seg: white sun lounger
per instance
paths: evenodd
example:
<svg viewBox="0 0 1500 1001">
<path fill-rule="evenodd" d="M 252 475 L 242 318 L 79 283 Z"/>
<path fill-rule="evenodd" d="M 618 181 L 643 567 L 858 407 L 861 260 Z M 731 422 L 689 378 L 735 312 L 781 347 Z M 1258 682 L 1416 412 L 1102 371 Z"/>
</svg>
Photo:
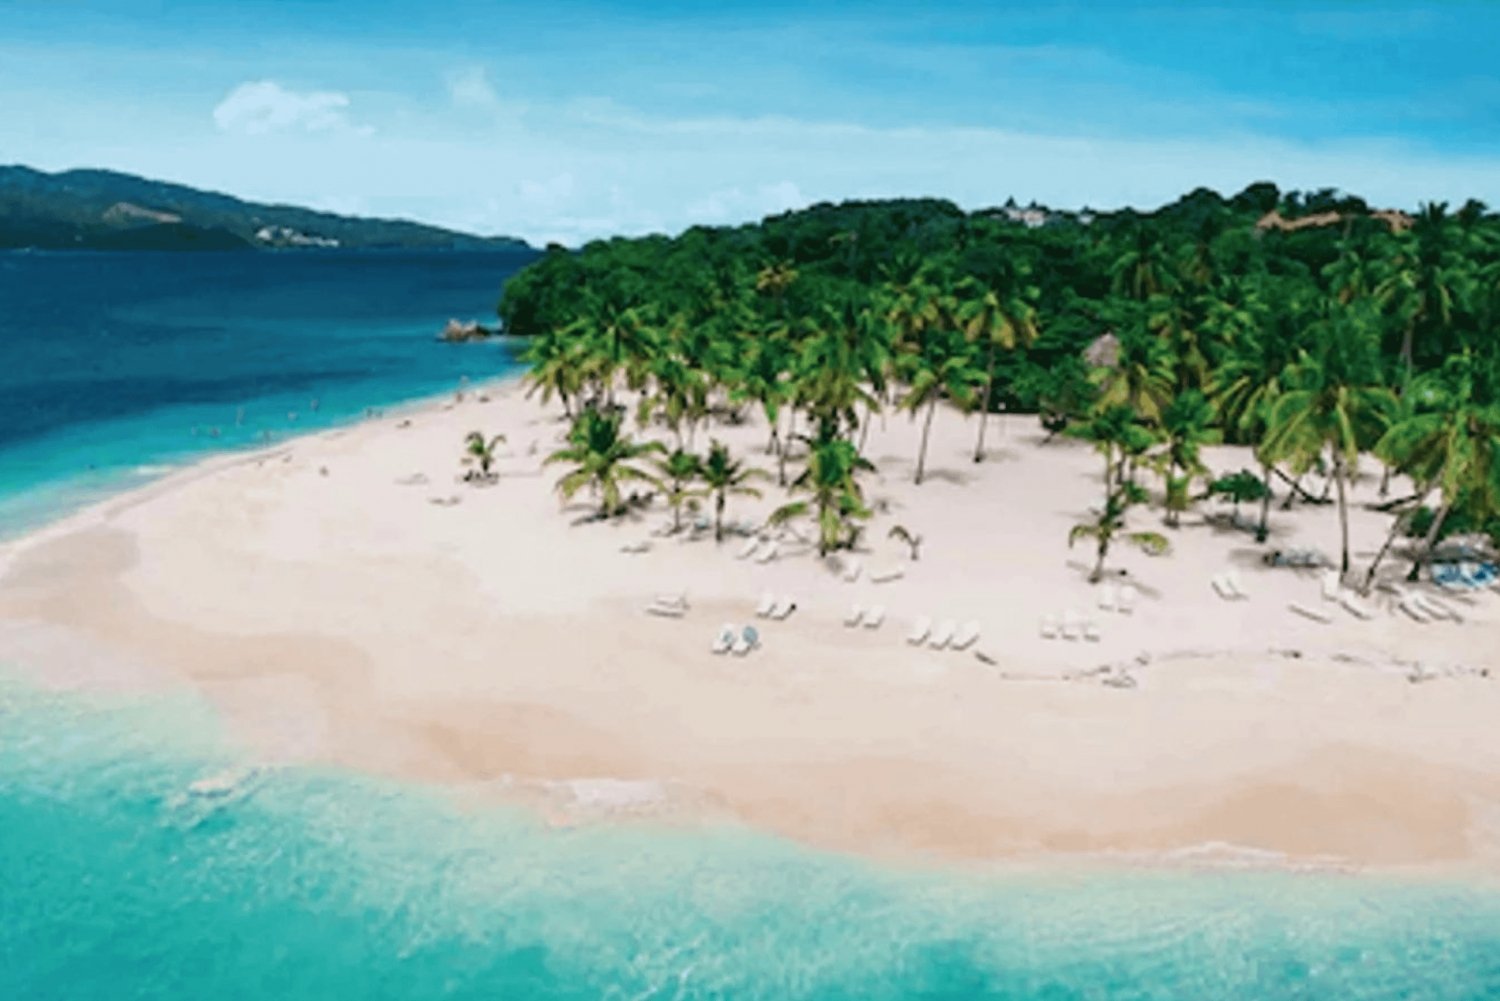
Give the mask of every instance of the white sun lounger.
<svg viewBox="0 0 1500 1001">
<path fill-rule="evenodd" d="M 1432 621 L 1432 616 L 1410 592 L 1400 591 L 1398 595 L 1396 607 L 1416 622 L 1425 624 Z"/>
<path fill-rule="evenodd" d="M 1332 622 L 1332 617 L 1325 612 L 1318 610 L 1297 602 L 1292 602 L 1287 606 L 1290 610 L 1306 618 L 1322 623 L 1328 623 Z"/>
<path fill-rule="evenodd" d="M 860 625 L 865 615 L 865 611 L 863 607 L 859 605 L 854 605 L 843 620 L 846 627 L 856 627 Z"/>
<path fill-rule="evenodd" d="M 844 570 L 843 575 L 843 579 L 848 582 L 856 582 L 862 573 L 862 563 L 858 560 L 852 560 Z"/>
<path fill-rule="evenodd" d="M 768 617 L 776 606 L 777 599 L 771 592 L 767 591 L 762 594 L 758 603 L 754 610 L 756 615 L 763 618 Z"/>
<path fill-rule="evenodd" d="M 621 553 L 637 554 L 644 553 L 650 550 L 651 544 L 650 540 L 643 539 L 624 544 L 620 548 Z"/>
<path fill-rule="evenodd" d="M 1126 614 L 1132 614 L 1138 597 L 1138 589 L 1132 583 L 1126 583 L 1121 585 L 1118 596 L 1117 607 L 1120 612 Z"/>
<path fill-rule="evenodd" d="M 1339 593 L 1338 602 L 1344 609 L 1357 618 L 1368 621 L 1374 617 L 1374 613 L 1355 593 L 1346 590 Z"/>
<path fill-rule="evenodd" d="M 864 628 L 873 629 L 878 628 L 883 622 L 886 612 L 885 606 L 881 605 L 877 605 L 871 607 L 865 614 L 863 624 Z"/>
<path fill-rule="evenodd" d="M 783 596 L 773 608 L 769 614 L 770 618 L 778 620 L 785 620 L 796 608 L 796 602 L 789 596 Z"/>
<path fill-rule="evenodd" d="M 950 649 L 961 651 L 966 649 L 978 640 L 980 633 L 980 627 L 978 622 L 974 621 L 964 622 L 955 634 L 950 644 Z"/>
<path fill-rule="evenodd" d="M 1042 638 L 1047 639 L 1054 639 L 1058 637 L 1059 633 L 1059 626 L 1056 617 L 1048 615 L 1041 618 L 1039 622 L 1039 633 Z"/>
<path fill-rule="evenodd" d="M 1242 599 L 1248 599 L 1250 595 L 1244 584 L 1243 580 L 1238 570 L 1230 570 L 1223 575 L 1224 581 L 1236 597 Z"/>
<path fill-rule="evenodd" d="M 1339 575 L 1335 570 L 1324 570 L 1320 580 L 1322 598 L 1326 601 L 1337 601 L 1342 588 Z"/>
<path fill-rule="evenodd" d="M 755 557 L 755 562 L 763 564 L 768 563 L 777 558 L 779 550 L 779 544 L 775 539 L 766 544 L 757 557 Z"/>
<path fill-rule="evenodd" d="M 957 624 L 952 620 L 943 620 L 934 628 L 927 644 L 934 649 L 942 649 L 952 640 L 957 629 Z"/>
<path fill-rule="evenodd" d="M 1101 638 L 1100 630 L 1096 621 L 1091 619 L 1085 619 L 1081 625 L 1081 632 L 1084 639 L 1091 642 L 1099 642 Z"/>
<path fill-rule="evenodd" d="M 912 645 L 920 645 L 926 640 L 932 628 L 932 621 L 929 616 L 917 619 L 905 640 Z"/>
<path fill-rule="evenodd" d="M 724 623 L 717 633 L 710 649 L 713 654 L 720 655 L 729 652 L 735 643 L 738 630 L 736 625 L 732 623 Z"/>
<path fill-rule="evenodd" d="M 759 636 L 754 627 L 747 625 L 733 640 L 733 644 L 731 648 L 731 653 L 736 656 L 744 656 L 759 645 Z"/>
<path fill-rule="evenodd" d="M 1447 619 L 1453 621 L 1460 621 L 1461 617 L 1452 607 L 1437 599 L 1421 592 L 1416 592 L 1416 600 L 1435 618 Z"/>
<path fill-rule="evenodd" d="M 1063 615 L 1059 632 L 1062 638 L 1068 640 L 1076 640 L 1081 637 L 1082 627 L 1082 617 L 1075 610 L 1069 610 Z"/>
<path fill-rule="evenodd" d="M 1221 599 L 1226 600 L 1232 600 L 1236 597 L 1232 589 L 1226 581 L 1224 575 L 1220 574 L 1216 574 L 1211 579 L 1211 586 Z"/>
<path fill-rule="evenodd" d="M 743 560 L 752 557 L 761 544 L 761 540 L 757 538 L 751 538 L 736 554 L 736 559 Z"/>
<path fill-rule="evenodd" d="M 1117 605 L 1117 591 L 1116 587 L 1113 583 L 1107 582 L 1102 585 L 1099 592 L 1098 603 L 1099 609 L 1103 611 L 1113 611 Z"/>
<path fill-rule="evenodd" d="M 871 571 L 867 578 L 873 583 L 882 583 L 897 580 L 904 576 L 904 571 L 898 567 L 891 567 L 876 571 Z"/>
</svg>

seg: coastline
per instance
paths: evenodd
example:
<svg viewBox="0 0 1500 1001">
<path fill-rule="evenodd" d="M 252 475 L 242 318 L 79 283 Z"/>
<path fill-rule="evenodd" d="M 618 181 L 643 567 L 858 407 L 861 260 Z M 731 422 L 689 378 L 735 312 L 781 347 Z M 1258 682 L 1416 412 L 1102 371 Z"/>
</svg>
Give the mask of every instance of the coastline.
<svg viewBox="0 0 1500 1001">
<path fill-rule="evenodd" d="M 1441 668 L 1482 664 L 1496 597 L 1479 597 L 1466 622 L 1433 629 L 1398 620 L 1297 623 L 1284 606 L 1317 590 L 1304 576 L 1243 565 L 1254 597 L 1237 606 L 1209 592 L 1204 562 L 1230 549 L 1218 528 L 1191 525 L 1174 556 L 1117 558 L 1143 586 L 1143 606 L 1129 617 L 1095 612 L 1065 539 L 1067 522 L 1092 499 L 1093 455 L 1070 443 L 1036 446 L 1032 418 L 1001 418 L 990 463 L 964 467 L 972 422 L 945 412 L 934 437 L 935 477 L 919 489 L 904 480 L 913 428 L 895 419 L 871 436 L 891 514 L 870 531 L 866 567 L 901 566 L 905 576 L 888 584 L 846 581 L 796 545 L 767 566 L 733 558 L 740 542 L 651 537 L 666 514 L 659 508 L 620 523 L 578 523 L 586 504 L 561 512 L 539 460 L 563 428 L 505 379 L 472 387 L 461 405 L 431 398 L 261 450 L 210 457 L 0 547 L 0 654 L 48 682 L 93 684 L 143 663 L 207 696 L 254 759 L 332 763 L 522 803 L 563 825 L 625 815 L 672 823 L 727 819 L 837 851 L 936 860 L 1168 858 L 1221 842 L 1288 867 L 1407 869 L 1456 865 L 1493 873 L 1500 858 L 1500 751 L 1486 726 L 1500 703 L 1495 682 L 1457 672 L 1423 685 L 1407 680 L 1413 659 Z M 742 659 L 712 657 L 707 645 L 720 621 L 755 622 L 749 608 L 764 588 L 796 595 L 797 613 L 762 627 L 765 647 Z M 911 648 L 900 640 L 912 618 L 926 614 L 984 617 L 985 665 L 967 653 Z M 511 436 L 494 487 L 453 484 L 463 434 L 475 428 Z M 1036 615 L 1078 604 L 1104 622 L 1101 643 L 1040 640 Z M 1309 508 L 1278 516 L 1286 543 L 1327 539 L 1328 512 Z M 848 630 L 839 621 L 851 602 L 877 600 L 890 610 L 881 630 Z M 651 593 L 681 589 L 691 596 L 688 616 L 664 621 L 641 613 Z M 759 465 L 765 430 L 752 424 L 710 430 Z M 915 564 L 884 536 L 893 518 L 924 530 L 929 541 Z M 1111 688 L 1087 671 L 1127 663 L 1135 688 Z M 751 521 L 771 500 L 732 504 L 730 518 Z M 100 655 L 84 667 L 67 655 L 81 644 Z M 652 549 L 632 556 L 619 546 L 645 539 Z M 1362 546 L 1379 521 L 1360 518 Z M 426 485 L 396 484 L 419 471 Z"/>
</svg>

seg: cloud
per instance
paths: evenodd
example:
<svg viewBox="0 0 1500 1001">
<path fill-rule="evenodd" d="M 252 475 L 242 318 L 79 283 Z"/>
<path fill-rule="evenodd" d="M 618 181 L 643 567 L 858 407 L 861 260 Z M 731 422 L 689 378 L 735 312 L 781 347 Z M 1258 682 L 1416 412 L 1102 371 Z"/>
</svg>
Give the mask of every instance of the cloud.
<svg viewBox="0 0 1500 1001">
<path fill-rule="evenodd" d="M 296 92 L 270 79 L 240 83 L 213 109 L 213 118 L 218 128 L 224 132 L 258 135 L 281 131 L 336 132 L 366 135 L 373 133 L 373 128 L 353 125 L 346 113 L 351 101 L 346 94 L 330 91 Z"/>
<path fill-rule="evenodd" d="M 461 107 L 484 108 L 493 108 L 499 104 L 499 99 L 488 78 L 487 72 L 481 67 L 471 67 L 450 72 L 446 77 L 449 96 L 453 104 Z"/>
</svg>

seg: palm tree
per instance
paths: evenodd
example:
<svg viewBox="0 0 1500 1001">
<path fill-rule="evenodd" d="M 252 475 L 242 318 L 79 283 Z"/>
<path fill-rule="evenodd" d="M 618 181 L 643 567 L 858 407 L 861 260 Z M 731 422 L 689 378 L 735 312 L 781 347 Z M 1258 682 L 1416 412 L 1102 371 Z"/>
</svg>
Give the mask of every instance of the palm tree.
<svg viewBox="0 0 1500 1001">
<path fill-rule="evenodd" d="M 1410 231 L 1395 238 L 1399 249 L 1389 272 L 1375 290 L 1379 299 L 1401 322 L 1402 337 L 1398 356 L 1404 372 L 1404 382 L 1409 382 L 1414 370 L 1415 337 L 1420 333 L 1427 334 L 1448 326 L 1466 294 L 1468 282 L 1463 259 L 1456 245 L 1458 234 L 1444 202 L 1424 204 Z"/>
<path fill-rule="evenodd" d="M 1082 538 L 1093 538 L 1096 543 L 1096 563 L 1089 576 L 1090 583 L 1096 583 L 1102 579 L 1106 560 L 1111 546 L 1117 538 L 1140 548 L 1149 555 L 1160 555 L 1170 550 L 1170 544 L 1164 536 L 1154 532 L 1129 532 L 1125 530 L 1125 517 L 1129 507 L 1147 500 L 1145 490 L 1125 481 L 1109 494 L 1104 508 L 1093 521 L 1073 525 L 1069 533 L 1069 548 Z"/>
<path fill-rule="evenodd" d="M 739 460 L 733 459 L 727 447 L 714 439 L 699 474 L 705 485 L 705 493 L 714 497 L 715 505 L 714 526 L 715 542 L 721 542 L 723 537 L 722 518 L 728 496 L 740 496 L 761 497 L 760 491 L 748 484 L 755 479 L 769 479 L 769 474 L 760 469 L 746 466 Z"/>
<path fill-rule="evenodd" d="M 1167 514 L 1166 523 L 1171 527 L 1179 527 L 1180 514 L 1189 504 L 1192 478 L 1207 471 L 1199 455 L 1203 445 L 1215 443 L 1221 439 L 1220 431 L 1212 427 L 1213 411 L 1203 394 L 1197 390 L 1188 390 L 1175 398 L 1162 412 L 1163 449 L 1157 459 L 1164 478 Z"/>
<path fill-rule="evenodd" d="M 527 397 L 540 391 L 542 404 L 549 404 L 554 395 L 558 396 L 563 404 L 565 416 L 571 421 L 573 415 L 572 401 L 582 389 L 584 368 L 578 339 L 550 330 L 531 338 L 520 359 L 530 366 L 524 378 L 528 386 Z"/>
<path fill-rule="evenodd" d="M 1037 294 L 1036 288 L 1019 289 L 1014 280 L 1003 289 L 986 289 L 977 281 L 970 279 L 959 285 L 960 294 L 969 296 L 959 308 L 957 315 L 965 336 L 971 343 L 985 345 L 986 355 L 982 371 L 985 376 L 983 394 L 980 400 L 980 421 L 974 457 L 976 464 L 984 459 L 984 441 L 990 405 L 993 397 L 995 355 L 998 348 L 1013 350 L 1019 346 L 1030 345 L 1037 338 L 1036 312 L 1031 303 Z"/>
<path fill-rule="evenodd" d="M 1447 518 L 1462 501 L 1482 515 L 1500 508 L 1500 487 L 1495 474 L 1500 471 L 1500 405 L 1479 403 L 1475 389 L 1475 362 L 1469 351 L 1446 362 L 1442 370 L 1414 382 L 1408 400 L 1413 410 L 1389 428 L 1374 449 L 1392 466 L 1409 475 L 1419 487 L 1411 507 L 1397 518 L 1365 577 L 1366 590 L 1372 585 L 1379 566 L 1397 534 L 1404 531 L 1427 497 L 1437 490 L 1443 499 L 1427 530 L 1408 577 L 1415 580 L 1425 559 L 1429 559 Z"/>
<path fill-rule="evenodd" d="M 1159 420 L 1162 408 L 1170 398 L 1173 380 L 1171 350 L 1164 341 L 1132 327 L 1126 327 L 1118 337 L 1119 349 L 1114 365 L 1094 367 L 1089 376 L 1099 390 L 1098 405 L 1105 407 L 1120 405 L 1129 406 L 1143 421 L 1152 422 Z"/>
<path fill-rule="evenodd" d="M 733 393 L 737 398 L 752 400 L 760 404 L 769 428 L 767 454 L 779 450 L 780 443 L 778 426 L 780 410 L 787 398 L 787 389 L 784 379 L 791 366 L 791 355 L 786 339 L 778 327 L 761 332 L 751 348 L 745 366 L 740 370 L 738 383 Z"/>
<path fill-rule="evenodd" d="M 920 486 L 924 478 L 925 460 L 932 423 L 939 402 L 946 398 L 966 409 L 973 404 L 975 387 L 984 381 L 984 376 L 972 364 L 965 351 L 948 349 L 933 342 L 926 353 L 908 355 L 903 359 L 908 385 L 907 391 L 898 402 L 899 408 L 909 411 L 915 419 L 918 410 L 926 409 L 915 472 L 914 482 Z"/>
<path fill-rule="evenodd" d="M 702 460 L 697 455 L 679 448 L 656 462 L 660 479 L 673 513 L 672 532 L 681 531 L 681 510 L 693 498 L 704 495 L 704 491 L 692 488 L 692 484 L 699 478 L 702 472 Z"/>
<path fill-rule="evenodd" d="M 621 432 L 621 417 L 613 412 L 605 413 L 591 407 L 583 410 L 575 420 L 567 446 L 554 452 L 544 460 L 544 466 L 559 462 L 572 463 L 575 468 L 558 480 L 557 487 L 566 502 L 585 486 L 601 499 L 600 516 L 609 517 L 623 510 L 622 484 L 631 481 L 660 485 L 656 478 L 634 463 L 647 457 L 665 452 L 665 447 L 660 442 L 635 442 Z"/>
<path fill-rule="evenodd" d="M 871 513 L 864 504 L 863 493 L 857 478 L 860 473 L 874 470 L 875 466 L 859 454 L 855 445 L 839 434 L 833 420 L 820 420 L 816 436 L 802 436 L 808 447 L 805 468 L 791 484 L 792 492 L 811 494 L 810 499 L 792 501 L 773 512 L 769 523 L 778 524 L 812 513 L 816 517 L 819 533 L 818 554 L 825 555 L 834 549 L 852 545 L 858 533 L 852 522 L 870 517 Z"/>
<path fill-rule="evenodd" d="M 464 440 L 466 456 L 479 464 L 481 476 L 487 480 L 490 476 L 492 465 L 496 456 L 496 447 L 507 441 L 505 434 L 497 434 L 487 440 L 483 433 L 476 430 L 469 433 Z"/>
<path fill-rule="evenodd" d="M 1127 482 L 1124 466 L 1127 455 L 1142 453 L 1156 442 L 1156 435 L 1148 428 L 1140 423 L 1134 410 L 1128 406 L 1118 404 L 1098 408 L 1085 419 L 1071 423 L 1065 431 L 1069 436 L 1090 442 L 1105 460 L 1103 483 L 1106 504 L 1115 491 L 1116 484 Z"/>
<path fill-rule="evenodd" d="M 1341 531 L 1341 575 L 1348 576 L 1350 559 L 1348 531 L 1347 482 L 1362 449 L 1372 446 L 1384 431 L 1396 407 L 1395 395 L 1380 384 L 1373 343 L 1376 321 L 1367 303 L 1361 301 L 1344 307 L 1333 301 L 1325 305 L 1325 316 L 1320 325 L 1317 355 L 1306 353 L 1288 370 L 1286 386 L 1272 409 L 1264 451 L 1270 461 L 1287 461 L 1298 475 L 1311 467 L 1325 451 L 1331 455 Z"/>
</svg>

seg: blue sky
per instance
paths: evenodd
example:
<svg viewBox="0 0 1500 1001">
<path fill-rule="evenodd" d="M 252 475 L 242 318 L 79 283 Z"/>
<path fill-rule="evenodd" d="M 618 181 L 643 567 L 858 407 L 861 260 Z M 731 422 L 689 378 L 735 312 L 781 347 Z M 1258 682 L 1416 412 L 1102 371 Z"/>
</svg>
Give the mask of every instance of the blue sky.
<svg viewBox="0 0 1500 1001">
<path fill-rule="evenodd" d="M 1154 206 L 1200 184 L 1231 192 L 1258 178 L 1297 188 L 1337 187 L 1403 207 L 1428 199 L 1500 198 L 1500 3 L 1388 4 L 1260 2 L 1229 5 L 816 3 L 510 3 L 295 0 L 241 3 L 0 0 L 0 160 L 44 167 L 105 166 L 266 199 L 361 213 L 407 216 L 476 231 L 574 243 L 594 236 L 740 221 L 825 199 L 937 194 L 974 208 L 1014 197 L 1064 207 Z"/>
</svg>

